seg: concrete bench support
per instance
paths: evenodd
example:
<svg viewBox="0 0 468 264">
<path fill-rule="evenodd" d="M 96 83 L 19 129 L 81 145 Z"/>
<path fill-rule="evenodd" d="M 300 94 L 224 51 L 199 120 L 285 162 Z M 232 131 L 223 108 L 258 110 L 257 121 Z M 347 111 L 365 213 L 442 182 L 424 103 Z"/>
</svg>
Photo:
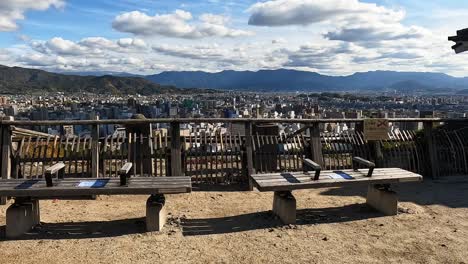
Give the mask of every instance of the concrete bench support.
<svg viewBox="0 0 468 264">
<path fill-rule="evenodd" d="M 280 192 L 274 192 L 273 209 L 273 213 L 277 215 L 281 220 L 285 224 L 296 224 L 296 200 L 292 193 L 288 191 Z"/>
<path fill-rule="evenodd" d="M 398 201 L 397 194 L 393 191 L 389 190 L 386 186 L 373 185 L 369 185 L 368 189 L 367 198 L 367 204 L 386 215 L 390 216 L 397 215 L 398 211 Z"/>
<path fill-rule="evenodd" d="M 146 227 L 148 232 L 157 231 L 161 231 L 163 227 L 166 222 L 167 216 L 165 205 L 165 198 L 162 194 L 160 195 L 153 195 L 148 198 L 146 205 Z"/>
<path fill-rule="evenodd" d="M 40 223 L 39 201 L 35 200 L 31 200 L 29 201 L 18 201 L 13 204 L 7 209 L 6 214 L 6 238 L 17 238 L 30 231 L 32 228 Z"/>
</svg>

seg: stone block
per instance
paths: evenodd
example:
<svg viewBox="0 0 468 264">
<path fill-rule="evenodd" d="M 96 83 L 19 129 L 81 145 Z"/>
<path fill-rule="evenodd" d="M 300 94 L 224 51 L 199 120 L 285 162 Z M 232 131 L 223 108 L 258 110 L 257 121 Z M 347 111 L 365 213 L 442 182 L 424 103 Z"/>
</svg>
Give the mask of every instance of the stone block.
<svg viewBox="0 0 468 264">
<path fill-rule="evenodd" d="M 167 216 L 165 205 L 165 199 L 164 195 L 153 195 L 148 198 L 146 205 L 146 227 L 148 232 L 157 231 L 162 231 L 163 227 L 166 222 Z"/>
<path fill-rule="evenodd" d="M 295 224 L 296 222 L 296 200 L 294 196 L 293 196 L 291 192 L 275 192 L 274 194 L 273 207 L 273 213 L 277 215 L 281 220 L 284 224 Z"/>
<path fill-rule="evenodd" d="M 35 224 L 37 216 L 35 216 L 33 208 L 33 203 L 16 204 L 16 202 L 8 208 L 6 212 L 6 238 L 17 238 L 30 231 Z"/>
<path fill-rule="evenodd" d="M 377 210 L 388 216 L 397 215 L 398 211 L 398 201 L 397 194 L 393 191 L 389 190 L 385 188 L 373 185 L 369 185 L 368 189 L 367 198 L 367 204 Z"/>
</svg>

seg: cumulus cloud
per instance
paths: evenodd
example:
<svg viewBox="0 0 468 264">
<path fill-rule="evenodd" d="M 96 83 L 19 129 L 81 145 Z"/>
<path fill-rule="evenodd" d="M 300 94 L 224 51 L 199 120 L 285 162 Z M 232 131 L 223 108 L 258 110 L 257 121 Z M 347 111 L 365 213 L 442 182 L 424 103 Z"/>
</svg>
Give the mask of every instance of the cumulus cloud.
<svg viewBox="0 0 468 264">
<path fill-rule="evenodd" d="M 382 7 L 375 4 L 367 3 L 363 3 L 357 0 L 270 0 L 272 1 L 260 2 L 255 4 L 248 9 L 251 14 L 249 21 L 249 25 L 264 26 L 276 26 L 299 25 L 305 25 L 339 19 L 351 19 L 373 16 L 378 16 L 380 20 L 391 21 L 400 21 L 404 16 L 404 12 L 400 10 L 393 10 Z"/>
<path fill-rule="evenodd" d="M 188 59 L 197 60 L 210 61 L 227 65 L 227 64 L 234 65 L 241 65 L 250 62 L 244 51 L 244 49 L 240 47 L 231 49 L 227 49 L 216 44 L 211 45 L 183 46 L 177 45 L 179 46 L 159 45 L 153 47 L 153 50 L 159 53 L 164 55 Z"/>
<path fill-rule="evenodd" d="M 419 39 L 429 34 L 429 31 L 421 27 L 413 26 L 404 26 L 401 22 L 405 17 L 406 14 L 404 10 L 397 10 L 391 9 L 371 3 L 365 3 L 358 0 L 272 0 L 270 1 L 257 3 L 250 7 L 251 16 L 249 20 L 249 25 L 266 26 L 307 25 L 320 23 L 335 27 L 324 34 L 324 37 L 333 40 L 337 40 L 349 42 L 379 42 L 385 40 L 412 39 L 413 38 Z"/>
<path fill-rule="evenodd" d="M 100 37 L 88 37 L 76 42 L 59 37 L 55 37 L 46 41 L 34 41 L 30 42 L 30 46 L 35 50 L 43 54 L 54 54 L 66 56 L 70 56 L 91 55 L 95 56 L 109 52 L 121 52 L 144 51 L 146 48 L 146 44 L 142 39 L 124 38 L 115 41 Z"/>
<path fill-rule="evenodd" d="M 347 26 L 340 28 L 335 31 L 328 32 L 323 36 L 331 40 L 339 40 L 349 42 L 367 42 L 372 41 L 393 40 L 404 39 L 419 38 L 423 38 L 427 34 L 429 34 L 429 32 L 423 28 L 414 26 L 409 27 L 405 27 L 399 24 L 396 24 L 388 26 L 382 25 L 375 26 L 371 25 L 353 26 Z"/>
<path fill-rule="evenodd" d="M 169 37 L 192 39 L 198 39 L 208 37 L 232 37 L 249 36 L 253 34 L 252 32 L 230 28 L 226 26 L 228 19 L 222 16 L 210 14 L 204 14 L 200 16 L 199 21 L 193 22 L 193 17 L 191 13 L 181 10 L 177 10 L 170 14 L 158 15 L 150 16 L 139 11 L 134 11 L 118 15 L 114 20 L 112 24 L 113 28 L 119 31 L 141 36 L 150 36 L 159 35 Z"/>
<path fill-rule="evenodd" d="M 29 10 L 37 10 L 41 11 L 49 9 L 51 7 L 59 8 L 63 8 L 66 3 L 62 0 L 22 0 L 18 1 L 14 0 L 2 0 L 0 3 L 0 31 L 15 31 L 18 27 L 17 20 L 21 20 L 25 18 L 24 13 Z"/>
<path fill-rule="evenodd" d="M 290 67 L 294 68 L 298 67 L 319 70 L 327 69 L 335 67 L 349 61 L 349 54 L 357 54 L 366 52 L 363 48 L 353 44 L 347 43 L 335 43 L 331 45 L 307 44 L 301 46 L 297 49 L 281 49 L 276 52 L 276 56 L 281 57 L 286 57 L 286 58 L 283 64 L 284 67 Z"/>
</svg>

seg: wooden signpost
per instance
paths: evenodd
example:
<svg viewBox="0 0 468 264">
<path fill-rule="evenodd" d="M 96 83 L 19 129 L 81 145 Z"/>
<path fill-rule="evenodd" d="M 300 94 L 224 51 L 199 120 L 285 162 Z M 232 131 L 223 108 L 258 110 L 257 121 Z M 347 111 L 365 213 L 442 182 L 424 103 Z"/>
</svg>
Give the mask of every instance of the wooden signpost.
<svg viewBox="0 0 468 264">
<path fill-rule="evenodd" d="M 365 140 L 369 141 L 373 141 L 384 140 L 388 139 L 388 133 L 389 121 L 386 119 L 365 119 L 364 122 L 364 134 Z"/>
</svg>

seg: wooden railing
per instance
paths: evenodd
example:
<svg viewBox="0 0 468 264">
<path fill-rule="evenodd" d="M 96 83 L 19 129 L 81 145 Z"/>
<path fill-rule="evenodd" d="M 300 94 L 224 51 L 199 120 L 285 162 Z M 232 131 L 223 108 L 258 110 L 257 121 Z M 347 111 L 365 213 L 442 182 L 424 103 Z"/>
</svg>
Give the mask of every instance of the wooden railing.
<svg viewBox="0 0 468 264">
<path fill-rule="evenodd" d="M 351 167 L 352 156 L 359 156 L 375 161 L 378 167 L 399 167 L 420 173 L 428 177 L 436 177 L 455 174 L 468 174 L 468 127 L 467 119 L 389 119 L 390 123 L 423 122 L 423 131 L 403 131 L 391 133 L 388 140 L 365 142 L 361 128 L 364 119 L 168 119 L 93 120 L 33 121 L 15 121 L 9 118 L 0 122 L 1 142 L 1 172 L 3 178 L 28 178 L 43 177 L 45 168 L 59 161 L 66 163 L 65 174 L 71 177 L 116 177 L 118 168 L 127 161 L 134 162 L 133 174 L 158 176 L 185 175 L 191 176 L 195 183 L 225 184 L 234 183 L 248 184 L 249 175 L 255 172 L 302 171 L 302 159 L 310 158 L 328 169 L 338 170 Z M 217 133 L 210 135 L 200 135 L 180 136 L 180 124 L 207 123 L 240 124 L 245 133 Z M 34 127 L 60 126 L 73 125 L 89 126 L 90 134 L 85 136 L 59 137 L 29 130 Z M 253 134 L 253 126 L 264 123 L 301 124 L 302 128 L 289 134 L 271 135 Z M 320 126 L 326 123 L 342 123 L 353 124 L 356 129 L 337 134 L 321 132 Z M 126 127 L 126 133 L 114 136 L 99 137 L 99 130 L 102 125 L 120 125 Z M 169 134 L 153 134 L 150 126 L 155 124 L 168 124 Z M 463 128 L 436 128 L 442 124 L 457 124 Z"/>
</svg>

